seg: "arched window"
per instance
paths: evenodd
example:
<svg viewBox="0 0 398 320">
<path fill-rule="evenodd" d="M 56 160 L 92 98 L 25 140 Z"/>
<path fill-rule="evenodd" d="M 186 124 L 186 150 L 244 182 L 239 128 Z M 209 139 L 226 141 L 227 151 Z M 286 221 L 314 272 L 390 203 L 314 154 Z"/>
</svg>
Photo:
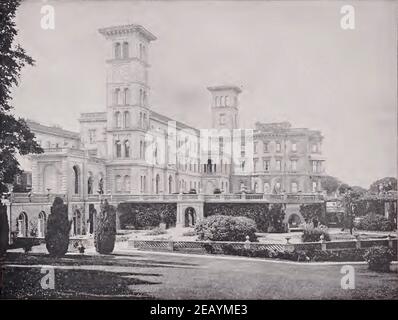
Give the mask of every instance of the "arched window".
<svg viewBox="0 0 398 320">
<path fill-rule="evenodd" d="M 123 187 L 124 185 L 124 190 L 126 193 L 130 193 L 130 176 L 126 175 L 124 176 L 124 180 Z"/>
<path fill-rule="evenodd" d="M 124 127 L 126 128 L 130 127 L 130 113 L 127 111 L 125 111 L 124 114 Z"/>
<path fill-rule="evenodd" d="M 141 44 L 139 44 L 139 58 L 142 59 L 143 57 L 143 45 Z"/>
<path fill-rule="evenodd" d="M 128 158 L 130 157 L 130 145 L 128 140 L 126 140 L 125 139 L 124 144 L 125 157 Z"/>
<path fill-rule="evenodd" d="M 116 88 L 113 92 L 113 96 L 112 101 L 113 99 L 113 105 L 117 105 L 119 100 L 119 95 L 120 89 Z"/>
<path fill-rule="evenodd" d="M 117 175 L 115 178 L 115 191 L 117 192 L 121 192 L 122 190 L 122 179 L 120 175 Z"/>
<path fill-rule="evenodd" d="M 224 106 L 224 98 L 222 95 L 220 98 L 220 106 Z"/>
<path fill-rule="evenodd" d="M 168 184 L 168 190 L 169 188 L 168 192 L 170 195 L 173 191 L 173 178 L 170 174 Z"/>
<path fill-rule="evenodd" d="M 143 159 L 143 142 L 141 139 L 140 144 L 140 159 Z"/>
<path fill-rule="evenodd" d="M 270 185 L 267 181 L 265 184 L 264 182 L 264 192 L 265 194 L 269 194 L 270 192 Z"/>
<path fill-rule="evenodd" d="M 121 114 L 118 110 L 116 113 L 115 111 L 114 117 L 115 127 L 117 128 L 121 128 Z"/>
<path fill-rule="evenodd" d="M 116 152 L 116 156 L 117 158 L 121 158 L 121 143 L 118 139 L 115 143 Z"/>
<path fill-rule="evenodd" d="M 80 192 L 80 172 L 79 167 L 75 165 L 74 167 L 73 165 L 74 181 L 74 194 L 79 194 Z"/>
<path fill-rule="evenodd" d="M 97 190 L 100 194 L 104 194 L 104 180 L 103 175 L 104 174 L 100 173 L 98 175 L 98 190 Z"/>
<path fill-rule="evenodd" d="M 44 211 L 41 211 L 39 214 L 38 219 L 38 223 L 37 228 L 38 232 L 37 236 L 39 237 L 43 237 L 45 236 L 46 226 L 47 219 L 46 215 Z"/>
<path fill-rule="evenodd" d="M 129 95 L 130 93 L 129 88 L 124 88 L 123 93 L 123 101 L 124 105 L 128 105 L 129 103 Z"/>
<path fill-rule="evenodd" d="M 143 115 L 143 127 L 146 128 L 147 126 L 147 117 L 145 112 Z"/>
<path fill-rule="evenodd" d="M 128 42 L 123 42 L 123 58 L 125 59 L 129 57 L 129 46 Z"/>
<path fill-rule="evenodd" d="M 21 213 L 18 217 L 17 221 L 18 233 L 18 237 L 27 237 L 28 235 L 28 218 L 26 213 L 25 212 L 21 212 Z"/>
<path fill-rule="evenodd" d="M 146 91 L 143 91 L 143 101 L 142 105 L 145 106 L 147 105 L 147 95 Z"/>
<path fill-rule="evenodd" d="M 155 193 L 158 194 L 159 194 L 160 190 L 160 178 L 159 174 L 156 175 L 155 184 Z"/>
<path fill-rule="evenodd" d="M 118 41 L 115 45 L 115 57 L 116 59 L 120 59 L 121 57 L 121 46 L 119 42 Z"/>
<path fill-rule="evenodd" d="M 254 192 L 257 193 L 258 193 L 258 184 L 256 181 L 254 184 Z"/>
<path fill-rule="evenodd" d="M 143 115 L 141 111 L 139 114 L 139 121 L 141 122 L 139 122 L 141 129 L 143 126 Z"/>
<path fill-rule="evenodd" d="M 89 176 L 87 182 L 87 193 L 89 194 L 93 194 L 93 183 L 94 181 L 93 176 L 91 172 L 89 172 Z"/>
</svg>

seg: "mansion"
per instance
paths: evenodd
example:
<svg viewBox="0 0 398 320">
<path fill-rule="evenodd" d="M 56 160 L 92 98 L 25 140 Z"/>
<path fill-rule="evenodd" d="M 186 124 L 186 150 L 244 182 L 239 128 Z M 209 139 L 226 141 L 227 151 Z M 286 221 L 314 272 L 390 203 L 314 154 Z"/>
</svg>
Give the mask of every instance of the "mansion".
<svg viewBox="0 0 398 320">
<path fill-rule="evenodd" d="M 31 155 L 26 160 L 25 171 L 31 173 L 26 182 L 34 194 L 62 194 L 72 197 L 84 198 L 92 194 L 153 194 L 196 193 L 210 194 L 217 193 L 237 193 L 241 192 L 270 194 L 287 193 L 306 193 L 321 192 L 321 177 L 325 174 L 324 159 L 322 155 L 322 136 L 320 131 L 292 127 L 289 122 L 273 123 L 255 123 L 254 129 L 239 129 L 239 95 L 242 91 L 238 86 L 222 85 L 207 88 L 212 117 L 210 128 L 198 129 L 158 113 L 151 108 L 148 74 L 149 66 L 148 55 L 150 44 L 156 37 L 140 25 L 126 25 L 99 29 L 100 33 L 109 44 L 105 60 L 107 73 L 106 80 L 106 106 L 97 112 L 80 114 L 80 132 L 72 132 L 58 127 L 48 126 L 28 120 L 28 125 L 44 150 L 43 154 Z"/>
</svg>

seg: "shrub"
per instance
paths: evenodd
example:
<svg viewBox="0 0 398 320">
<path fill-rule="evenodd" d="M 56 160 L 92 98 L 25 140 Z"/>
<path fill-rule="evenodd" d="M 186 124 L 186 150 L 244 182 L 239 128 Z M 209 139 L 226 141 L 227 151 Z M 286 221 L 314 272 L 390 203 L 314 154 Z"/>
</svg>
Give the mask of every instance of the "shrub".
<svg viewBox="0 0 398 320">
<path fill-rule="evenodd" d="M 346 250 L 333 251 L 311 250 L 305 250 L 303 251 L 308 257 L 311 261 L 326 261 L 345 262 L 360 261 L 364 261 L 365 249 L 350 249 Z"/>
<path fill-rule="evenodd" d="M 315 242 L 320 241 L 321 234 L 322 236 L 323 234 L 325 242 L 326 241 L 330 241 L 330 237 L 329 233 L 325 230 L 321 228 L 316 228 L 306 227 L 303 231 L 302 237 L 302 241 L 305 242 Z"/>
<path fill-rule="evenodd" d="M 99 253 L 104 254 L 108 254 L 113 251 L 116 238 L 116 211 L 113 206 L 108 204 L 106 198 L 101 205 L 100 215 L 99 215 L 97 227 L 95 231 L 94 241 L 96 250 Z"/>
<path fill-rule="evenodd" d="M 377 246 L 379 247 L 373 247 L 367 250 L 364 256 L 365 260 L 368 262 L 368 266 L 370 270 L 379 271 L 389 271 L 390 262 L 393 261 L 394 257 L 393 252 L 390 248 Z"/>
<path fill-rule="evenodd" d="M 378 231 L 391 231 L 395 229 L 395 224 L 391 221 L 384 217 L 384 216 L 376 214 L 368 214 L 358 223 L 357 228 L 361 230 Z"/>
<path fill-rule="evenodd" d="M 245 241 L 248 235 L 250 241 L 257 241 L 257 238 L 255 234 L 256 230 L 256 226 L 254 221 L 248 218 L 242 217 L 236 217 L 219 215 L 217 216 L 212 216 L 205 219 L 196 224 L 195 229 L 196 232 L 199 236 L 199 240 L 224 241 Z"/>
<path fill-rule="evenodd" d="M 284 206 L 280 204 L 276 204 L 270 205 L 266 203 L 258 204 L 260 203 L 236 203 L 232 204 L 224 203 L 205 203 L 204 208 L 205 217 L 217 215 L 234 216 L 246 217 L 255 221 L 258 232 L 285 232 L 285 227 L 283 222 L 285 214 Z"/>
<path fill-rule="evenodd" d="M 155 228 L 146 233 L 146 235 L 150 235 L 153 236 L 165 234 L 168 233 L 163 229 L 158 227 L 156 228 Z"/>
<path fill-rule="evenodd" d="M 68 220 L 67 205 L 65 205 L 62 199 L 58 197 L 56 197 L 51 208 L 51 213 L 48 218 L 47 224 L 47 228 L 45 236 L 46 247 L 50 255 L 58 257 L 65 255 L 68 249 L 69 243 L 69 234 L 71 226 L 71 222 Z"/>
</svg>

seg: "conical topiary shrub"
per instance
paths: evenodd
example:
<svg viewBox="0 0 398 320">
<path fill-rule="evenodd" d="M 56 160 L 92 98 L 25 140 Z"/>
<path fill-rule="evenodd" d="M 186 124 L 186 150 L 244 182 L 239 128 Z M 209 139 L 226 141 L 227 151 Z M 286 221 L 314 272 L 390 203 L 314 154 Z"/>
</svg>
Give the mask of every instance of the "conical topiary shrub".
<svg viewBox="0 0 398 320">
<path fill-rule="evenodd" d="M 71 222 L 68 220 L 67 205 L 65 205 L 62 199 L 58 197 L 56 197 L 51 208 L 51 213 L 48 218 L 47 225 L 46 236 L 45 234 L 46 247 L 50 255 L 59 257 L 65 255 L 68 249 L 69 243 L 69 234 L 71 226 Z"/>
<path fill-rule="evenodd" d="M 113 251 L 115 243 L 116 235 L 116 209 L 105 200 L 101 205 L 100 214 L 97 221 L 98 221 L 94 239 L 96 250 L 98 253 L 105 254 L 109 254 Z"/>
</svg>

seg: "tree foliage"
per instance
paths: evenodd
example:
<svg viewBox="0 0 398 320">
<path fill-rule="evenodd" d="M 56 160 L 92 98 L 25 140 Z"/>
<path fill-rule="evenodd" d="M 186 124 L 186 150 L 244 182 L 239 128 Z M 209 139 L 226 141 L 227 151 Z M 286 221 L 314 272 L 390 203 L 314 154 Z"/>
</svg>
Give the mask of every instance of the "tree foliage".
<svg viewBox="0 0 398 320">
<path fill-rule="evenodd" d="M 14 43 L 14 39 L 17 34 L 16 26 L 14 21 L 17 7 L 21 4 L 19 0 L 5 0 L 0 2 L 0 102 L 0 191 L 6 191 L 5 183 L 12 183 L 16 174 L 20 173 L 19 164 L 15 155 L 17 153 L 24 155 L 31 153 L 39 153 L 44 152 L 35 140 L 34 134 L 32 133 L 24 120 L 20 118 L 17 119 L 12 113 L 11 96 L 11 91 L 13 87 L 18 86 L 21 69 L 26 65 L 33 65 L 34 60 L 26 54 L 25 50 L 19 45 Z"/>
<path fill-rule="evenodd" d="M 113 251 L 115 243 L 116 237 L 116 210 L 114 206 L 110 205 L 106 199 L 105 199 L 101 206 L 100 214 L 98 218 L 98 222 L 97 227 L 95 231 L 95 235 L 94 239 L 95 247 L 97 252 L 103 254 L 109 254 Z"/>
<path fill-rule="evenodd" d="M 341 183 L 336 177 L 330 176 L 325 176 L 321 178 L 321 183 L 322 189 L 326 191 L 328 195 L 330 195 L 336 192 L 338 188 Z"/>
<path fill-rule="evenodd" d="M 47 227 L 45 238 L 46 243 L 46 247 L 50 255 L 59 257 L 65 255 L 68 249 L 69 243 L 69 234 L 71 227 L 71 223 L 68 219 L 67 206 L 60 197 L 56 197 L 51 208 L 51 213 L 48 218 Z"/>
<path fill-rule="evenodd" d="M 370 185 L 369 191 L 373 193 L 378 193 L 379 191 L 383 191 L 385 192 L 393 190 L 397 190 L 397 179 L 394 177 L 384 177 L 384 178 L 377 180 Z"/>
</svg>

